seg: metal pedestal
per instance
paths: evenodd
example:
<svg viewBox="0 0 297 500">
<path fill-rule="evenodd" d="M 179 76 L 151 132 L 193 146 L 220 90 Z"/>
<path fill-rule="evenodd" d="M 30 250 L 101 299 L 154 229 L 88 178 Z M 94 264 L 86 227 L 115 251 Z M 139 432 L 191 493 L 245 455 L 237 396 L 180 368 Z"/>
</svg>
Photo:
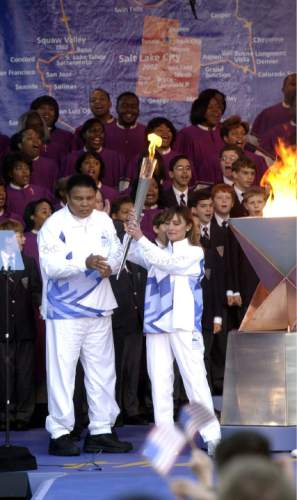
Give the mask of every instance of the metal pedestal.
<svg viewBox="0 0 297 500">
<path fill-rule="evenodd" d="M 248 333 L 232 331 L 229 335 L 226 362 L 221 423 L 223 436 L 240 429 L 258 430 L 266 435 L 270 440 L 272 450 L 282 451 L 296 448 L 297 401 L 296 394 L 296 357 L 297 333 L 271 332 L 262 332 Z"/>
</svg>

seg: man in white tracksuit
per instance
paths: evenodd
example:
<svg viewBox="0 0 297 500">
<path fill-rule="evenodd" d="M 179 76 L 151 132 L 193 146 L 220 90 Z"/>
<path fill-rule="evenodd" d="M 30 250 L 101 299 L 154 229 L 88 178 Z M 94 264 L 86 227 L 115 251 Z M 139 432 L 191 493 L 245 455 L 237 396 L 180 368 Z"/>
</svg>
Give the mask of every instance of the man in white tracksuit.
<svg viewBox="0 0 297 500">
<path fill-rule="evenodd" d="M 107 277 L 118 270 L 122 254 L 122 249 L 111 220 L 105 213 L 94 210 L 96 190 L 96 185 L 91 177 L 84 175 L 75 175 L 69 179 L 67 186 L 67 206 L 54 213 L 43 226 L 38 235 L 38 242 L 43 285 L 43 315 L 46 321 L 47 381 L 49 414 L 46 420 L 46 428 L 51 435 L 49 453 L 62 456 L 79 455 L 80 449 L 74 443 L 70 436 L 74 423 L 73 394 L 77 361 L 81 360 L 84 370 L 89 412 L 89 432 L 84 444 L 84 452 L 96 452 L 102 451 L 119 453 L 129 451 L 132 447 L 130 443 L 120 442 L 111 429 L 119 412 L 115 397 L 115 374 L 114 351 L 111 322 L 111 315 L 117 304 Z"/>
</svg>

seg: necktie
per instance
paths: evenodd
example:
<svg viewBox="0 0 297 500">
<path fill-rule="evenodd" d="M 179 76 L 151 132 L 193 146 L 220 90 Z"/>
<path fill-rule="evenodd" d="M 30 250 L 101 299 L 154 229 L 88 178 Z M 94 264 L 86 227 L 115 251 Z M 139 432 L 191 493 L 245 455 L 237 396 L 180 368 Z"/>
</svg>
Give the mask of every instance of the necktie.
<svg viewBox="0 0 297 500">
<path fill-rule="evenodd" d="M 185 194 L 182 193 L 180 196 L 180 206 L 186 206 L 185 198 Z"/>
<path fill-rule="evenodd" d="M 222 222 L 222 226 L 223 228 L 227 228 L 228 226 L 228 221 L 223 220 L 225 221 Z"/>
<path fill-rule="evenodd" d="M 207 227 L 203 227 L 202 231 L 203 233 L 203 237 L 207 238 L 208 240 L 209 238 L 209 234 L 208 229 Z"/>
</svg>

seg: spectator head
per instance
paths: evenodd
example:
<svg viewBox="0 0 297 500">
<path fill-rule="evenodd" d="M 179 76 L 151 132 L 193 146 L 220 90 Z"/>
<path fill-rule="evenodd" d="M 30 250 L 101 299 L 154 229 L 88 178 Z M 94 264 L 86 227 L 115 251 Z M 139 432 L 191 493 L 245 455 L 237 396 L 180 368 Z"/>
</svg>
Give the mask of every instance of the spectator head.
<svg viewBox="0 0 297 500">
<path fill-rule="evenodd" d="M 99 152 L 103 146 L 104 142 L 104 126 L 98 118 L 91 118 L 86 121 L 83 125 L 80 131 L 80 136 L 85 146 L 88 151 L 95 151 Z"/>
<path fill-rule="evenodd" d="M 86 174 L 92 177 L 97 185 L 101 180 L 104 174 L 105 166 L 102 157 L 98 154 L 94 152 L 86 152 L 81 155 L 78 159 L 75 164 L 75 169 L 77 173 Z"/>
<path fill-rule="evenodd" d="M 20 115 L 18 122 L 18 130 L 20 131 L 24 129 L 34 129 L 42 138 L 42 142 L 45 143 L 49 140 L 49 135 L 48 128 L 45 121 L 38 111 L 34 110 L 30 110 Z"/>
<path fill-rule="evenodd" d="M 238 147 L 242 150 L 246 143 L 246 137 L 249 131 L 249 123 L 242 121 L 240 116 L 234 115 L 222 122 L 220 132 L 222 138 L 225 143 L 229 145 L 234 145 Z"/>
<path fill-rule="evenodd" d="M 294 95 L 296 95 L 296 73 L 292 73 L 292 74 L 287 75 L 283 82 L 282 91 L 284 96 L 284 100 L 286 104 L 290 104 L 291 100 Z"/>
<path fill-rule="evenodd" d="M 146 129 L 146 135 L 151 134 L 149 133 L 154 133 L 158 135 L 162 138 L 162 142 L 161 149 L 165 150 L 171 147 L 175 140 L 176 136 L 176 129 L 171 121 L 164 117 L 155 117 L 148 122 Z"/>
<path fill-rule="evenodd" d="M 105 121 L 110 117 L 110 111 L 112 104 L 109 93 L 102 88 L 95 88 L 90 92 L 89 99 L 89 105 L 94 117 L 100 120 Z"/>
<path fill-rule="evenodd" d="M 113 201 L 111 205 L 111 210 L 110 214 L 113 220 L 119 220 L 123 222 L 127 222 L 129 213 L 130 211 L 133 207 L 133 203 L 132 199 L 128 196 L 120 196 Z"/>
<path fill-rule="evenodd" d="M 166 226 L 165 222 L 166 222 L 167 211 L 163 209 L 163 211 L 156 214 L 152 220 L 153 230 L 156 236 L 156 239 L 160 242 L 165 246 L 166 246 L 167 242 L 166 230 Z"/>
<path fill-rule="evenodd" d="M 212 199 L 213 203 L 214 212 L 223 218 L 229 215 L 235 201 L 235 193 L 233 187 L 222 183 L 223 184 L 217 184 L 212 187 L 211 194 Z"/>
<path fill-rule="evenodd" d="M 231 182 L 232 181 L 233 183 L 232 170 L 232 165 L 241 155 L 242 157 L 242 150 L 235 145 L 230 144 L 223 147 L 220 153 L 220 166 L 223 176 Z"/>
<path fill-rule="evenodd" d="M 238 457 L 238 459 L 231 462 L 224 470 L 222 475 L 218 492 L 218 500 L 296 500 L 296 492 L 293 485 L 288 478 L 282 471 L 279 466 L 266 458 L 252 456 L 250 457 Z"/>
<path fill-rule="evenodd" d="M 120 125 L 126 128 L 130 128 L 131 126 L 135 125 L 139 115 L 139 98 L 135 93 L 131 92 L 124 92 L 117 97 L 116 110 L 118 114 L 118 121 Z"/>
<path fill-rule="evenodd" d="M 190 193 L 188 201 L 188 205 L 192 208 L 192 212 L 197 216 L 201 224 L 205 225 L 210 222 L 213 215 L 213 203 L 210 191 L 208 190 L 201 190 Z"/>
<path fill-rule="evenodd" d="M 43 198 L 38 200 L 30 202 L 26 207 L 24 213 L 24 217 L 23 217 L 25 224 L 26 231 L 36 230 L 39 231 L 46 219 L 50 217 L 54 211 L 54 208 L 51 202 L 47 198 Z"/>
<path fill-rule="evenodd" d="M 57 101 L 52 96 L 46 95 L 42 95 L 34 100 L 31 104 L 31 109 L 38 111 L 38 112 L 44 120 L 47 126 L 47 127 L 51 128 L 55 126 L 55 124 L 58 120 L 59 116 L 59 106 Z"/>
<path fill-rule="evenodd" d="M 67 203 L 66 188 L 69 177 L 63 177 L 59 179 L 58 179 L 55 185 L 54 194 L 56 199 L 60 200 L 63 204 L 64 205 Z"/>
<path fill-rule="evenodd" d="M 256 166 L 254 162 L 248 157 L 242 156 L 232 164 L 232 174 L 234 181 L 236 187 L 243 192 L 250 188 L 254 184 L 256 173 Z"/>
<path fill-rule="evenodd" d="M 226 102 L 225 95 L 215 89 L 207 89 L 200 93 L 199 97 L 192 103 L 190 118 L 192 125 L 201 124 L 210 127 L 215 127 L 219 123 L 224 112 L 226 107 Z"/>
<path fill-rule="evenodd" d="M 2 165 L 3 175 L 6 184 L 12 183 L 19 187 L 24 187 L 30 183 L 30 178 L 32 170 L 32 163 L 30 158 L 25 154 L 21 152 L 13 152 L 15 153 L 10 153 L 4 157 Z"/>
<path fill-rule="evenodd" d="M 23 129 L 17 133 L 12 136 L 11 141 L 11 149 L 14 151 L 20 151 L 26 154 L 33 160 L 39 156 L 43 140 L 42 134 L 38 130 L 31 128 L 26 128 L 28 129 Z"/>
<path fill-rule="evenodd" d="M 243 194 L 243 202 L 244 206 L 247 211 L 249 216 L 258 217 L 262 217 L 264 208 L 269 195 L 265 189 L 259 186 L 252 186 L 246 190 Z"/>
<path fill-rule="evenodd" d="M 182 155 L 178 155 L 170 161 L 169 168 L 169 176 L 172 181 L 173 186 L 180 191 L 184 191 L 188 187 L 192 177 L 192 171 L 191 164 L 187 156 Z"/>
</svg>

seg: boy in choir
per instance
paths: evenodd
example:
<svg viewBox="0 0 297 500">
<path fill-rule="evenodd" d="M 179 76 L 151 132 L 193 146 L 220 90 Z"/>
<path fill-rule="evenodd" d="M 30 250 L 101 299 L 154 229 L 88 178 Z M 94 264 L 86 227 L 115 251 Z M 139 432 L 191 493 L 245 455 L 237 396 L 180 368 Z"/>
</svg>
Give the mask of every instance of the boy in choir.
<svg viewBox="0 0 297 500">
<path fill-rule="evenodd" d="M 11 149 L 14 151 L 19 151 L 26 154 L 30 159 L 32 163 L 32 171 L 31 182 L 36 185 L 45 188 L 52 193 L 56 181 L 59 175 L 59 171 L 58 164 L 53 159 L 42 157 L 40 154 L 42 146 L 42 134 L 36 129 L 29 128 L 31 129 L 24 129 L 11 137 Z"/>
<path fill-rule="evenodd" d="M 192 170 L 191 165 L 189 159 L 183 155 L 179 155 L 174 157 L 171 161 L 169 165 L 169 176 L 173 185 L 168 189 L 163 191 L 162 200 L 165 207 L 171 207 L 179 205 L 182 206 L 187 206 L 188 202 L 189 186 L 191 182 L 192 174 Z"/>
<path fill-rule="evenodd" d="M 143 327 L 144 295 L 146 280 L 146 273 L 144 269 L 137 265 L 127 261 L 125 266 L 118 280 L 113 275 L 109 278 L 119 307 L 114 311 L 112 318 L 113 335 L 115 347 L 116 369 L 117 376 L 116 389 L 117 401 L 121 409 L 121 417 L 118 422 L 123 421 L 127 424 L 142 424 L 147 423 L 142 410 L 139 395 L 139 387 L 142 368 L 143 348 L 144 350 Z M 113 201 L 111 208 L 111 214 L 118 236 L 122 240 L 125 234 L 124 226 L 127 222 L 129 213 L 133 207 L 133 202 L 131 198 L 124 196 Z"/>
<path fill-rule="evenodd" d="M 244 155 L 251 159 L 255 164 L 257 168 L 256 173 L 256 177 L 255 182 L 258 184 L 267 168 L 267 163 L 263 157 L 248 150 L 246 146 L 247 135 L 249 131 L 249 123 L 242 121 L 240 116 L 234 115 L 225 120 L 221 125 L 221 136 L 226 145 L 235 145 L 241 149 Z"/>
<path fill-rule="evenodd" d="M 105 165 L 103 160 L 100 155 L 94 152 L 86 152 L 81 155 L 76 162 L 75 167 L 76 172 L 89 175 L 93 178 L 97 186 L 100 190 L 103 196 L 104 200 L 108 200 L 111 202 L 118 197 L 118 191 L 109 186 L 104 185 L 102 182 L 104 175 L 105 169 Z"/>
<path fill-rule="evenodd" d="M 73 134 L 71 132 L 55 126 L 59 119 L 59 106 L 57 100 L 51 96 L 47 95 L 42 95 L 32 101 L 30 108 L 37 111 L 44 120 L 47 127 L 49 136 L 43 156 L 52 158 L 58 162 L 60 161 L 61 157 L 70 152 L 73 138 Z"/>
<path fill-rule="evenodd" d="M 135 156 L 143 152 L 145 148 L 146 144 L 145 126 L 138 122 L 139 112 L 139 98 L 134 92 L 124 92 L 117 97 L 116 109 L 118 116 L 113 122 L 105 125 L 105 146 L 110 149 L 124 156 L 127 162 L 128 162 Z"/>
<path fill-rule="evenodd" d="M 45 188 L 39 185 L 33 184 L 31 180 L 32 167 L 32 163 L 29 157 L 26 154 L 19 152 L 9 154 L 4 158 L 3 165 L 3 176 L 7 185 L 6 189 L 7 201 L 6 205 L 8 211 L 15 212 L 22 221 L 25 208 L 29 202 L 42 198 L 46 198 L 53 203 L 53 195 Z"/>
<path fill-rule="evenodd" d="M 17 267 L 17 255 L 15 246 L 11 238 L 6 239 L 5 246 L 0 253 L 0 269 L 8 270 L 9 267 L 12 271 L 8 278 L 9 296 L 9 356 L 8 360 L 10 367 L 10 392 L 9 396 L 10 402 L 10 417 L 12 426 L 17 430 L 24 430 L 30 425 L 30 421 L 34 411 L 35 403 L 35 347 L 36 327 L 34 319 L 34 306 L 39 306 L 41 302 L 41 281 L 34 260 L 22 254 L 24 265 L 24 270 L 13 270 Z M 5 342 L 6 326 L 6 311 L 5 278 L 0 271 L 0 364 L 2 368 L 0 380 L 0 426 L 2 430 L 5 424 L 6 392 L 6 381 L 4 373 L 6 347 Z M 24 242 L 23 227 L 21 223 L 11 219 L 0 224 L 0 231 L 11 231 L 15 233 L 19 249 L 22 253 Z"/>
<path fill-rule="evenodd" d="M 166 217 L 166 210 L 163 210 L 154 216 L 152 223 L 153 225 L 153 230 L 155 234 L 155 238 L 154 241 L 157 246 L 161 248 L 165 248 L 167 244 L 166 229 L 166 223 L 165 225 Z"/>
<path fill-rule="evenodd" d="M 104 89 L 100 88 L 96 88 L 90 91 L 89 98 L 89 106 L 94 118 L 98 119 L 104 126 L 104 124 L 113 123 L 114 119 L 110 112 L 112 105 L 111 99 L 109 93 Z M 79 126 L 75 131 L 73 140 L 72 145 L 72 149 L 77 150 L 82 149 L 84 145 L 80 133 L 82 126 Z"/>
<path fill-rule="evenodd" d="M 229 144 L 231 145 L 225 145 L 222 149 L 220 153 L 220 165 L 222 176 L 221 180 L 224 184 L 228 185 L 233 186 L 234 180 L 232 174 L 232 164 L 243 154 L 241 149 L 237 146 Z"/>
<path fill-rule="evenodd" d="M 215 89 L 205 89 L 199 96 L 192 105 L 190 118 L 192 125 L 183 129 L 178 133 L 176 143 L 176 149 L 182 153 L 188 156 L 193 167 L 193 181 L 195 181 L 213 184 L 220 180 L 219 154 L 224 144 L 220 134 L 220 122 L 226 107 L 226 100 L 224 94 Z"/>
<path fill-rule="evenodd" d="M 259 282 L 259 278 L 253 268 L 237 240 L 234 236 L 230 240 L 230 252 L 232 256 L 231 263 L 231 268 L 234 278 L 234 287 L 238 292 L 234 302 L 239 306 L 239 321 L 241 322 L 246 312 L 253 295 Z M 264 188 L 253 186 L 246 190 L 243 195 L 243 203 L 248 216 L 257 217 L 263 217 L 263 209 L 266 203 L 268 195 Z"/>
<path fill-rule="evenodd" d="M 232 164 L 232 173 L 234 181 L 234 185 L 233 185 L 236 196 L 230 215 L 232 217 L 242 217 L 247 215 L 246 209 L 243 204 L 243 195 L 245 191 L 254 185 L 256 174 L 257 167 L 251 159 L 245 156 L 242 156 Z"/>
<path fill-rule="evenodd" d="M 104 173 L 103 183 L 113 188 L 117 189 L 125 169 L 124 158 L 116 152 L 104 147 L 105 131 L 104 126 L 98 118 L 92 118 L 87 120 L 80 129 L 80 136 L 82 140 L 82 148 L 79 150 L 75 150 L 68 154 L 63 160 L 62 172 L 64 176 L 72 175 L 75 171 L 75 163 L 85 152 L 100 154 L 106 166 Z"/>
<path fill-rule="evenodd" d="M 280 102 L 261 111 L 257 116 L 254 121 L 252 128 L 252 134 L 256 136 L 260 143 L 265 135 L 274 127 L 283 123 L 289 122 L 291 118 L 290 113 L 290 102 L 292 97 L 296 92 L 296 72 L 291 74 L 287 75 L 283 82 L 282 88 L 283 98 L 282 102 Z"/>
</svg>

